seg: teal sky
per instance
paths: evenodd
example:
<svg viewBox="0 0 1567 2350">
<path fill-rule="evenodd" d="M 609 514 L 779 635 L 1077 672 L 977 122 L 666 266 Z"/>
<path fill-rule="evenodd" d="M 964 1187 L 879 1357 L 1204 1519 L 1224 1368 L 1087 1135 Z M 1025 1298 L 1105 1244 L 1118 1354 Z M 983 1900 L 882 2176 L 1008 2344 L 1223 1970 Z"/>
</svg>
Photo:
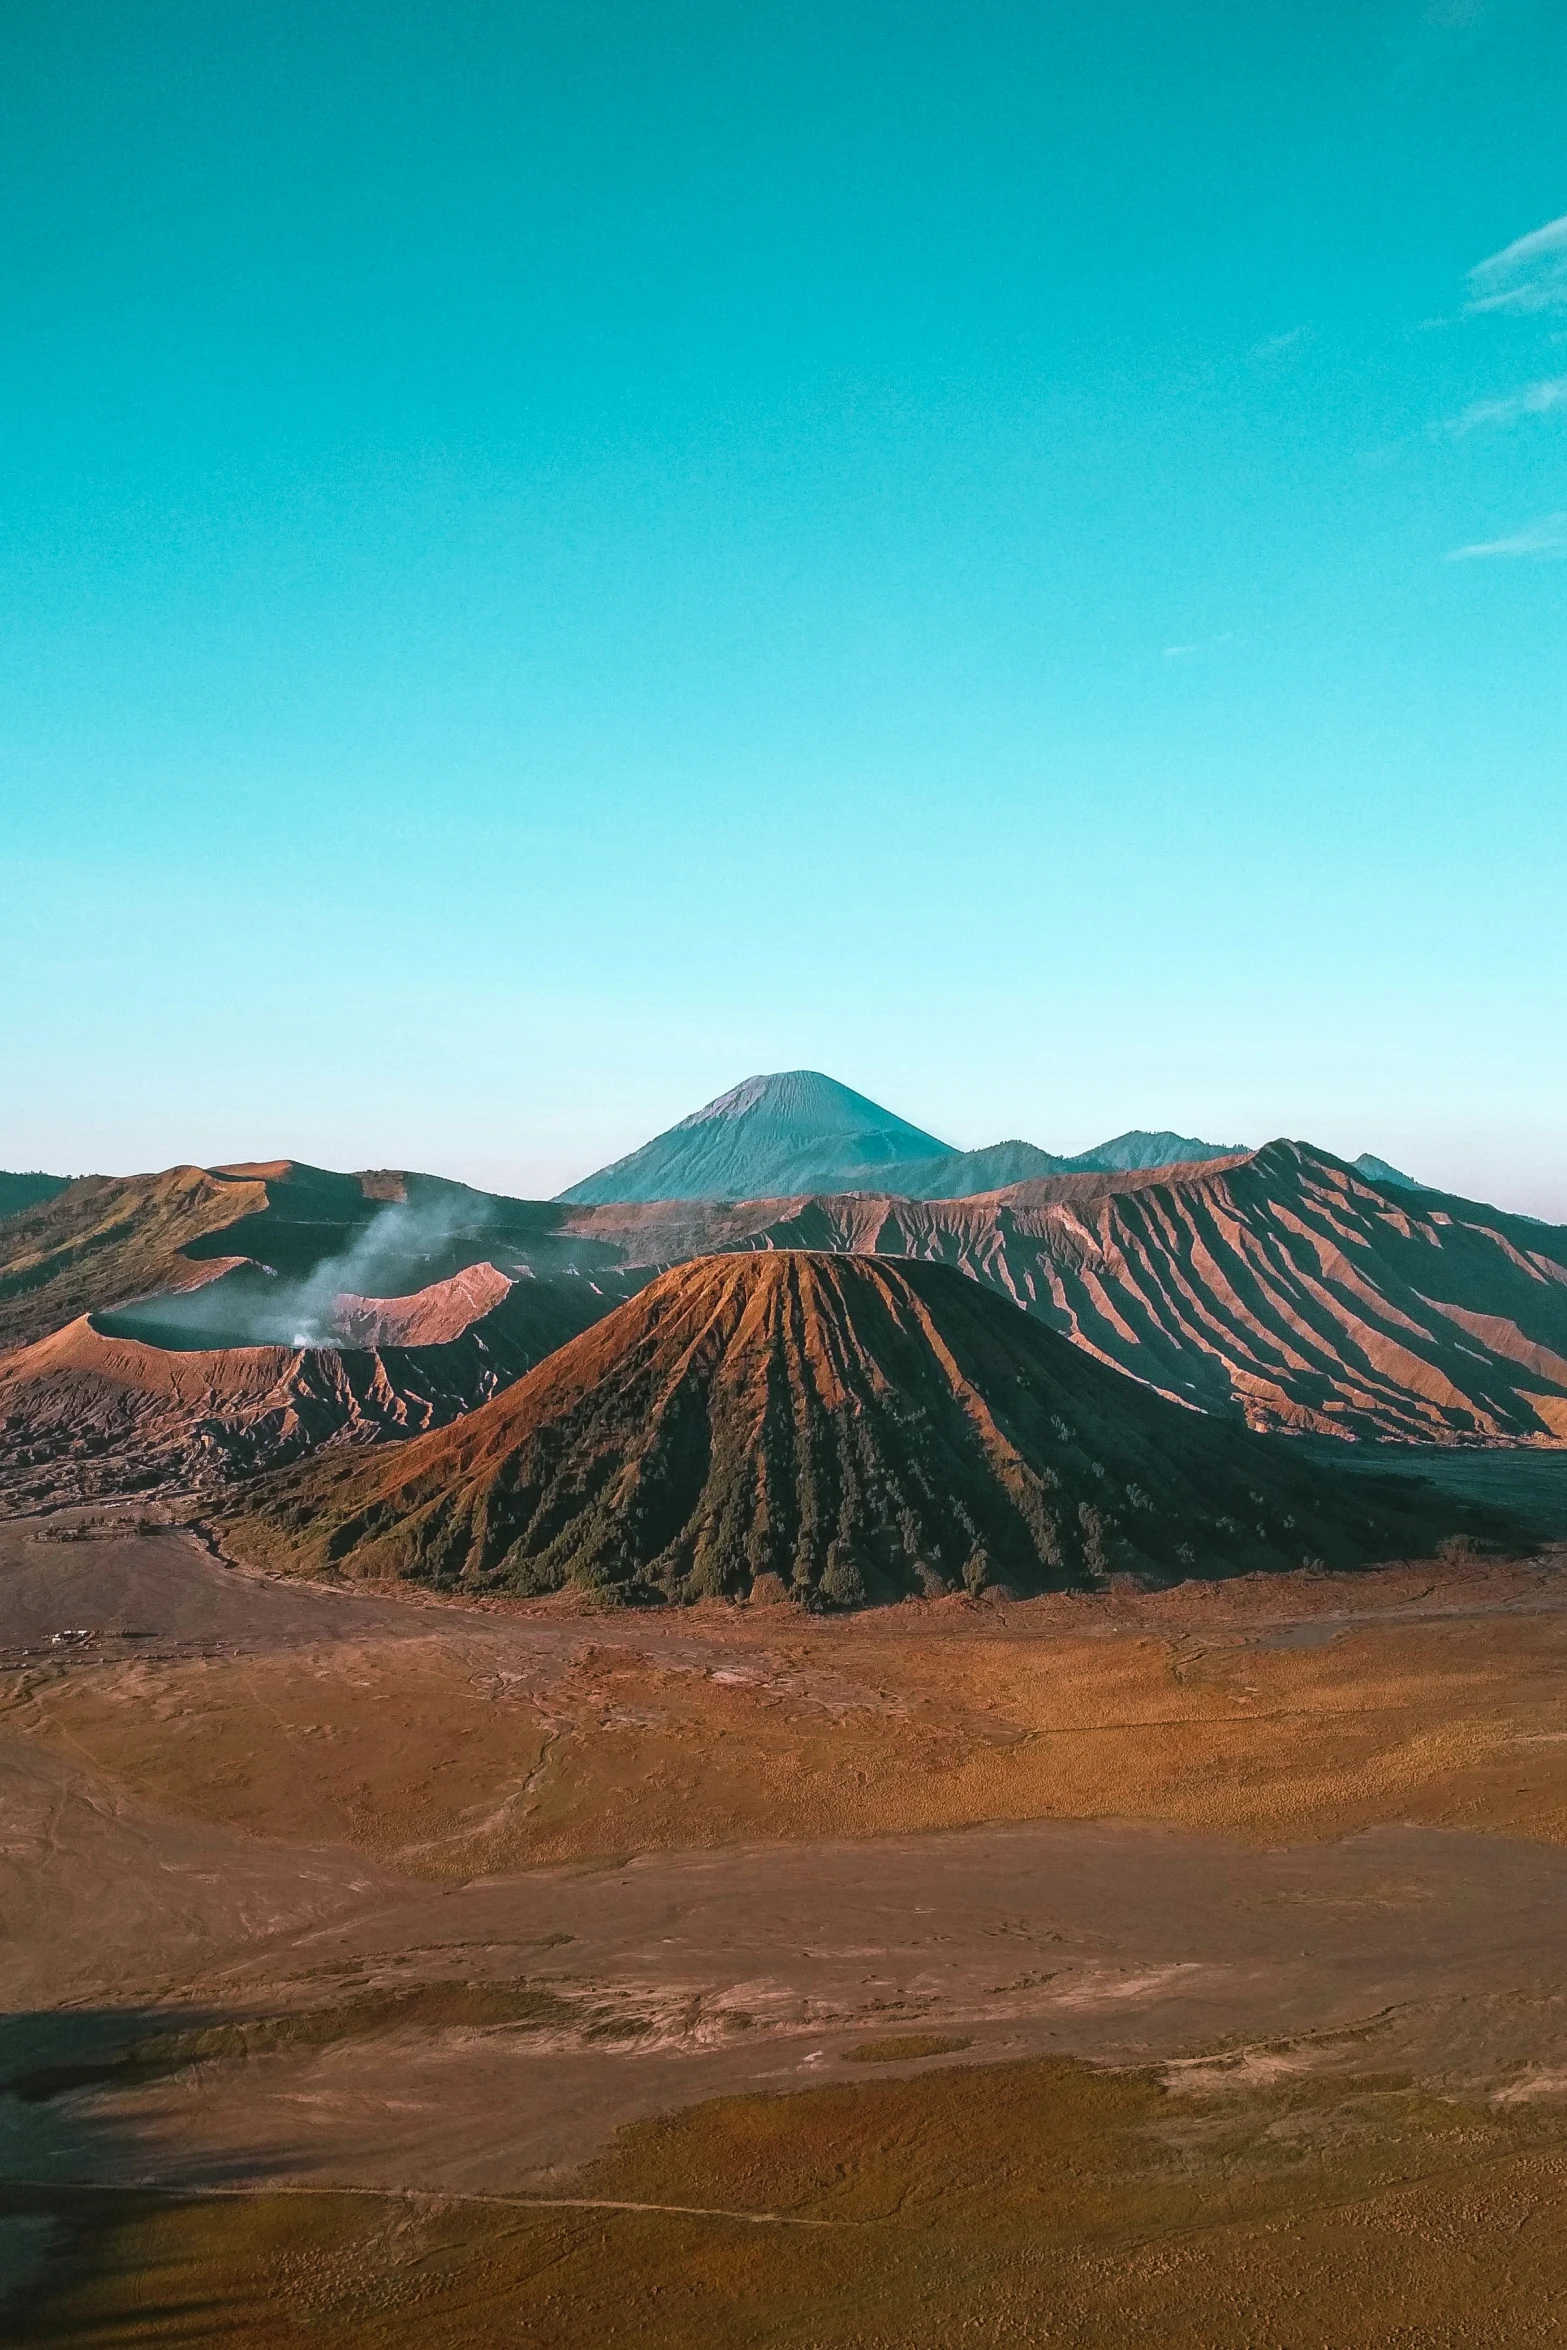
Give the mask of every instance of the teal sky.
<svg viewBox="0 0 1567 2350">
<path fill-rule="evenodd" d="M 1559 0 L 1279 0 L 1279 5 L 620 4 L 19 0 L 0 31 L 4 670 L 0 678 L 0 1165 L 115 1169 L 286 1152 L 334 1165 L 410 1164 L 524 1192 L 551 1192 L 756 1069 L 820 1066 L 961 1146 L 1017 1134 L 1066 1152 L 1136 1123 L 1249 1142 L 1287 1131 L 1543 1214 L 1567 1217 L 1567 27 Z"/>
</svg>

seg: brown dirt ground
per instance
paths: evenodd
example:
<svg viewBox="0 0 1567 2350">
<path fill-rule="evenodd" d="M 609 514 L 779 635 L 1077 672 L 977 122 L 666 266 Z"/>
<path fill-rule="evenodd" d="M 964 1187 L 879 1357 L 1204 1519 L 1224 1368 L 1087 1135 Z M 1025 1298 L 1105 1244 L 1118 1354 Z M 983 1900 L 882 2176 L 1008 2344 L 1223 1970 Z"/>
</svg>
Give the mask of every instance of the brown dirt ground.
<svg viewBox="0 0 1567 2350">
<path fill-rule="evenodd" d="M 1303 1607 L 1294 1587 L 1259 1581 L 1157 1600 L 899 1608 L 836 1624 L 763 1610 L 601 1621 L 388 1607 L 386 1633 L 364 1636 L 365 1608 L 345 1609 L 340 1635 L 306 1650 L 217 1643 L 204 1655 L 116 1654 L 114 1644 L 25 1661 L 4 1682 L 0 1733 L 40 1743 L 130 1796 L 177 1815 L 263 1837 L 346 1843 L 418 1875 L 455 1875 L 755 1839 L 880 1836 L 1006 1820 L 1135 1818 L 1266 1841 L 1340 1836 L 1391 1818 L 1567 1842 L 1567 1576 L 1552 1564 L 1469 1575 L 1469 1602 L 1410 1570 L 1317 1582 Z M 1310 1613 L 1327 1598 L 1343 1621 Z"/>
<path fill-rule="evenodd" d="M 55 2281 L 14 2324 L 17 2345 L 218 2342 L 259 2350 L 308 2342 L 328 2350 L 439 2350 L 504 2341 L 582 2350 L 634 2341 L 657 2350 L 730 2350 L 736 2343 L 904 2350 L 952 2340 L 1103 2350 L 1144 2342 L 1168 2350 L 1444 2350 L 1504 2342 L 1524 2350 L 1558 2342 L 1567 2160 L 1558 2128 L 1431 2100 L 1396 2079 L 1176 2105 L 1153 2079 L 1039 2062 L 721 2102 L 634 2129 L 572 2184 L 575 2207 L 337 2195 L 167 2199 L 9 2192 L 10 2225 L 52 2237 Z"/>
<path fill-rule="evenodd" d="M 18 2342 L 363 2346 L 789 2344 L 910 2350 L 937 2341 L 1185 2350 L 1437 2350 L 1561 2341 L 1567 2006 L 1559 1959 L 1567 1822 L 1567 1556 L 1029 1603 L 938 1602 L 828 1622 L 764 1607 L 603 1616 L 334 1593 L 243 1577 L 171 1530 L 67 1543 L 0 1528 L 0 1767 L 7 1775 L 0 1901 L 13 1941 L 4 2079 L 104 2052 L 105 2074 L 35 2101 L 0 2094 L 0 2253 L 27 2282 L 9 2320 Z"/>
</svg>

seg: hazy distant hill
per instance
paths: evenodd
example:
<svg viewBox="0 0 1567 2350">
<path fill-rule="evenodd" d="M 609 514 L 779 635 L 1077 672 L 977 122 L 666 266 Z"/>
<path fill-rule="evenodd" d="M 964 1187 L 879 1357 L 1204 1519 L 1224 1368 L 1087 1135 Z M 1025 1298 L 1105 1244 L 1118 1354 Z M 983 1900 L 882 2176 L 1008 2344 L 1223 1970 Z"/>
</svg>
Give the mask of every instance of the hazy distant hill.
<svg viewBox="0 0 1567 2350">
<path fill-rule="evenodd" d="M 1022 1140 L 1010 1140 L 969 1152 L 949 1152 L 927 1159 L 906 1161 L 864 1170 L 841 1188 L 887 1192 L 918 1199 L 972 1197 L 1064 1171 L 1069 1163 Z"/>
<path fill-rule="evenodd" d="M 1286 1445 L 1185 1411 L 1111 1371 L 951 1268 L 807 1253 L 705 1258 L 669 1272 L 460 1424 L 361 1460 L 326 1454 L 260 1491 L 225 1528 L 226 1545 L 263 1562 L 279 1552 L 350 1575 L 406 1576 L 473 1590 L 549 1591 L 571 1582 L 630 1599 L 693 1599 L 748 1592 L 766 1575 L 776 1596 L 839 1605 L 1003 1581 L 1021 1590 L 1093 1581 L 1120 1567 L 1174 1577 L 1422 1554 L 1474 1513 L 1442 1496 L 1340 1476 Z"/>
<path fill-rule="evenodd" d="M 1358 1171 L 1377 1181 L 1414 1189 L 1422 1188 L 1416 1179 L 1406 1174 L 1383 1159 L 1369 1152 L 1362 1152 L 1352 1163 Z"/>
<path fill-rule="evenodd" d="M 1104 1171 L 1148 1169 L 1196 1163 L 1235 1155 L 1238 1145 L 1216 1145 L 1169 1131 L 1131 1130 L 1060 1164 L 1063 1171 Z"/>
<path fill-rule="evenodd" d="M 1058 1157 L 1022 1140 L 1010 1140 L 969 1152 L 954 1152 L 929 1160 L 901 1162 L 864 1171 L 843 1189 L 871 1190 L 919 1200 L 967 1199 L 1044 1178 L 1081 1173 L 1113 1173 L 1196 1164 L 1235 1155 L 1233 1151 L 1168 1132 L 1155 1134 L 1136 1131 L 1072 1157 Z"/>
</svg>

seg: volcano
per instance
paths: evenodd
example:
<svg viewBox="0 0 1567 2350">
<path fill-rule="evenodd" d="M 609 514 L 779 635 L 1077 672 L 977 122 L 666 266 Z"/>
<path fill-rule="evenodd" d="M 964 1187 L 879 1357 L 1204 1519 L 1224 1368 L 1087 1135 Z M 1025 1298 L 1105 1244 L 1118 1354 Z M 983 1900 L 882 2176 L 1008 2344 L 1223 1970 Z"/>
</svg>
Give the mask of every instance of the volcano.
<svg viewBox="0 0 1567 2350">
<path fill-rule="evenodd" d="M 1287 1444 L 1212 1421 L 1129 1381 L 960 1273 L 938 1265 L 781 1251 L 701 1259 L 670 1271 L 458 1425 L 355 1462 L 323 1456 L 257 1490 L 225 1525 L 228 1546 L 253 1561 L 537 1595 L 571 1583 L 635 1601 L 761 1594 L 837 1605 L 1000 1583 L 1020 1592 L 1095 1582 L 1117 1567 L 1160 1578 L 1418 1555 L 1455 1527 L 1454 1503 L 1419 1501 L 1314 1467 Z"/>
<path fill-rule="evenodd" d="M 859 1179 L 904 1163 L 923 1165 L 952 1156 L 951 1146 L 818 1071 L 793 1071 L 749 1078 L 633 1152 L 560 1194 L 562 1201 L 579 1205 L 670 1199 L 738 1199 L 793 1196 L 855 1187 Z"/>
</svg>

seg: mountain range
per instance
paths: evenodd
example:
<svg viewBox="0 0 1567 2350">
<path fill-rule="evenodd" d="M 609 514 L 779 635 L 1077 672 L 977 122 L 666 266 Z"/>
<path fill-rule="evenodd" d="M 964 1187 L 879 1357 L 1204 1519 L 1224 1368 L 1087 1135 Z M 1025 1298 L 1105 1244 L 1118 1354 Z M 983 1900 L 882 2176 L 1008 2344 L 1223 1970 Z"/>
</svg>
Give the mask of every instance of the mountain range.
<svg viewBox="0 0 1567 2350">
<path fill-rule="evenodd" d="M 0 1498 L 22 1508 L 117 1491 L 203 1490 L 327 1447 L 400 1441 L 449 1426 L 505 1392 L 678 1264 L 785 1252 L 947 1266 L 1169 1404 L 1254 1431 L 1474 1445 L 1567 1443 L 1567 1231 L 1437 1192 L 1290 1140 L 1170 1166 L 1075 1169 L 927 1196 L 933 1137 L 824 1079 L 754 1080 L 673 1131 L 691 1180 L 721 1185 L 721 1195 L 524 1202 L 414 1172 L 335 1173 L 284 1159 L 48 1184 L 0 1218 Z M 802 1170 L 863 1156 L 848 1187 L 800 1192 Z M 760 1165 L 782 1180 L 781 1190 L 735 1200 L 727 1190 Z M 875 1182 L 890 1149 L 904 1151 L 895 1188 Z"/>
<path fill-rule="evenodd" d="M 1076 1157 L 1059 1157 L 1021 1140 L 1010 1140 L 964 1153 L 818 1071 L 793 1071 L 751 1077 L 629 1154 L 557 1195 L 573 1206 L 681 1199 L 735 1200 L 868 1190 L 926 1199 L 977 1196 L 1024 1180 L 1064 1173 L 1111 1171 L 1193 1162 L 1231 1155 L 1226 1148 L 1168 1132 L 1131 1131 Z"/>
</svg>

